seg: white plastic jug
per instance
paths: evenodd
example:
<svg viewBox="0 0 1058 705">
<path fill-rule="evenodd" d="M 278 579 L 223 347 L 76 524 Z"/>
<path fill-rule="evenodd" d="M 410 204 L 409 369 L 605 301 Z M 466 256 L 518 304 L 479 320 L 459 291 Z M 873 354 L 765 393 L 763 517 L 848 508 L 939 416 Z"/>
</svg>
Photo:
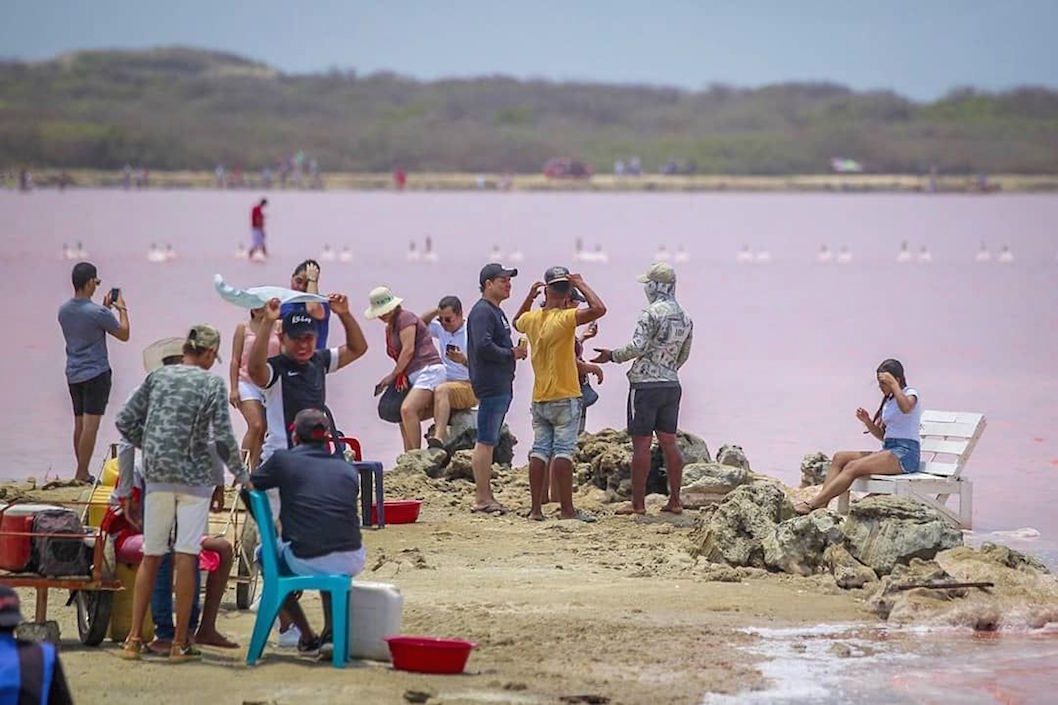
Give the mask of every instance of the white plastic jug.
<svg viewBox="0 0 1058 705">
<path fill-rule="evenodd" d="M 355 658 L 383 661 L 391 661 L 390 651 L 383 637 L 400 634 L 403 603 L 403 597 L 395 586 L 383 583 L 354 581 L 350 590 L 349 605 L 350 654 Z"/>
</svg>

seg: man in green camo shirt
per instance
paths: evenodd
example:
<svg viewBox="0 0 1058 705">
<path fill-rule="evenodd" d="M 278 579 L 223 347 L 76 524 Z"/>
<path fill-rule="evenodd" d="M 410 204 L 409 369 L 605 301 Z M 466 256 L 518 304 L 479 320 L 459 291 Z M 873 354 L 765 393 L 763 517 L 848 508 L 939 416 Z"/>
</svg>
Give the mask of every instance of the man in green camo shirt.
<svg viewBox="0 0 1058 705">
<path fill-rule="evenodd" d="M 200 656 L 188 639 L 188 626 L 201 538 L 207 531 L 209 511 L 215 483 L 209 443 L 214 440 L 217 454 L 241 484 L 249 482 L 228 413 L 227 390 L 221 378 L 208 372 L 218 358 L 221 334 L 209 325 L 196 325 L 190 329 L 184 344 L 182 364 L 161 367 L 149 375 L 119 413 L 115 426 L 130 443 L 142 449 L 145 482 L 143 559 L 137 572 L 133 603 L 132 626 L 122 656 L 134 659 L 142 652 L 141 629 L 161 558 L 175 550 L 176 584 L 176 625 L 170 660 L 183 661 Z M 174 524 L 176 528 L 175 542 L 169 547 Z"/>
</svg>

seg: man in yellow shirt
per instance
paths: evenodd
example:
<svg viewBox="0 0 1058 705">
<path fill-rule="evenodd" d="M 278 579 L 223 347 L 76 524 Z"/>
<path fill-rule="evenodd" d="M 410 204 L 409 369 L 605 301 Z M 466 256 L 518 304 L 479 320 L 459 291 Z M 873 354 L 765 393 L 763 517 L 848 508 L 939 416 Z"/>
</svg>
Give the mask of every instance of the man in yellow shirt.
<svg viewBox="0 0 1058 705">
<path fill-rule="evenodd" d="M 581 395 L 575 352 L 575 332 L 577 327 L 602 317 L 606 312 L 605 305 L 579 274 L 571 274 L 567 268 L 555 265 L 545 272 L 544 281 L 534 283 L 513 321 L 514 328 L 528 337 L 534 374 L 532 413 L 534 440 L 530 456 L 531 520 L 543 520 L 541 505 L 549 463 L 553 463 L 553 479 L 559 499 L 562 518 L 594 521 L 594 517 L 574 510 L 572 498 L 572 460 L 579 428 Z M 585 309 L 565 307 L 572 287 L 579 289 L 589 306 Z M 545 295 L 543 308 L 530 310 L 543 288 Z"/>
</svg>

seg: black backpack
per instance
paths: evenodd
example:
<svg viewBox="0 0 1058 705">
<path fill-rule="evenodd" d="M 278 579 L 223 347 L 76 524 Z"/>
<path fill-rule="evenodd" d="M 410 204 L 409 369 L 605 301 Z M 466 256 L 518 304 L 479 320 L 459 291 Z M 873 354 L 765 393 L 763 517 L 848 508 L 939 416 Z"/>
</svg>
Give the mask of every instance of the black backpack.
<svg viewBox="0 0 1058 705">
<path fill-rule="evenodd" d="M 71 538 L 63 538 L 52 536 L 33 536 L 31 565 L 32 571 L 48 577 L 86 575 L 90 572 L 87 547 L 84 541 L 85 532 L 81 520 L 72 510 L 58 508 L 38 511 L 34 516 L 31 531 L 35 534 L 69 534 Z"/>
</svg>

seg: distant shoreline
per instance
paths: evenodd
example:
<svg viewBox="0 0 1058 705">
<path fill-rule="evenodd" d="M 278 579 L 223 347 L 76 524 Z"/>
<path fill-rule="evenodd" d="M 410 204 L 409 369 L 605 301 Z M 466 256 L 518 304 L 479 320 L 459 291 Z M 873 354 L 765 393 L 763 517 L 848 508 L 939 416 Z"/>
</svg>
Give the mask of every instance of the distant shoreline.
<svg viewBox="0 0 1058 705">
<path fill-rule="evenodd" d="M 972 175 L 947 175 L 935 177 L 932 191 L 929 176 L 905 174 L 811 174 L 776 176 L 719 175 L 715 174 L 618 176 L 610 174 L 595 175 L 588 179 L 557 179 L 538 174 L 511 174 L 509 191 L 626 192 L 717 192 L 864 193 L 969 193 L 973 194 L 1047 192 L 1058 192 L 1058 175 L 1027 175 L 999 174 L 988 177 L 985 187 Z M 284 188 L 276 178 L 267 188 L 258 172 L 252 172 L 239 183 L 233 183 L 224 190 L 395 191 L 393 177 L 388 173 L 327 172 L 321 175 L 322 188 L 310 188 L 307 176 L 298 187 L 290 180 Z M 405 191 L 500 191 L 505 175 L 449 172 L 409 172 Z M 99 170 L 46 168 L 32 171 L 35 188 L 56 188 L 65 173 L 70 188 L 124 188 L 124 176 L 119 170 Z M 218 189 L 214 172 L 209 171 L 149 171 L 147 189 Z M 17 189 L 17 181 L 9 179 L 2 183 L 6 189 Z M 130 190 L 137 190 L 134 177 Z"/>
</svg>

